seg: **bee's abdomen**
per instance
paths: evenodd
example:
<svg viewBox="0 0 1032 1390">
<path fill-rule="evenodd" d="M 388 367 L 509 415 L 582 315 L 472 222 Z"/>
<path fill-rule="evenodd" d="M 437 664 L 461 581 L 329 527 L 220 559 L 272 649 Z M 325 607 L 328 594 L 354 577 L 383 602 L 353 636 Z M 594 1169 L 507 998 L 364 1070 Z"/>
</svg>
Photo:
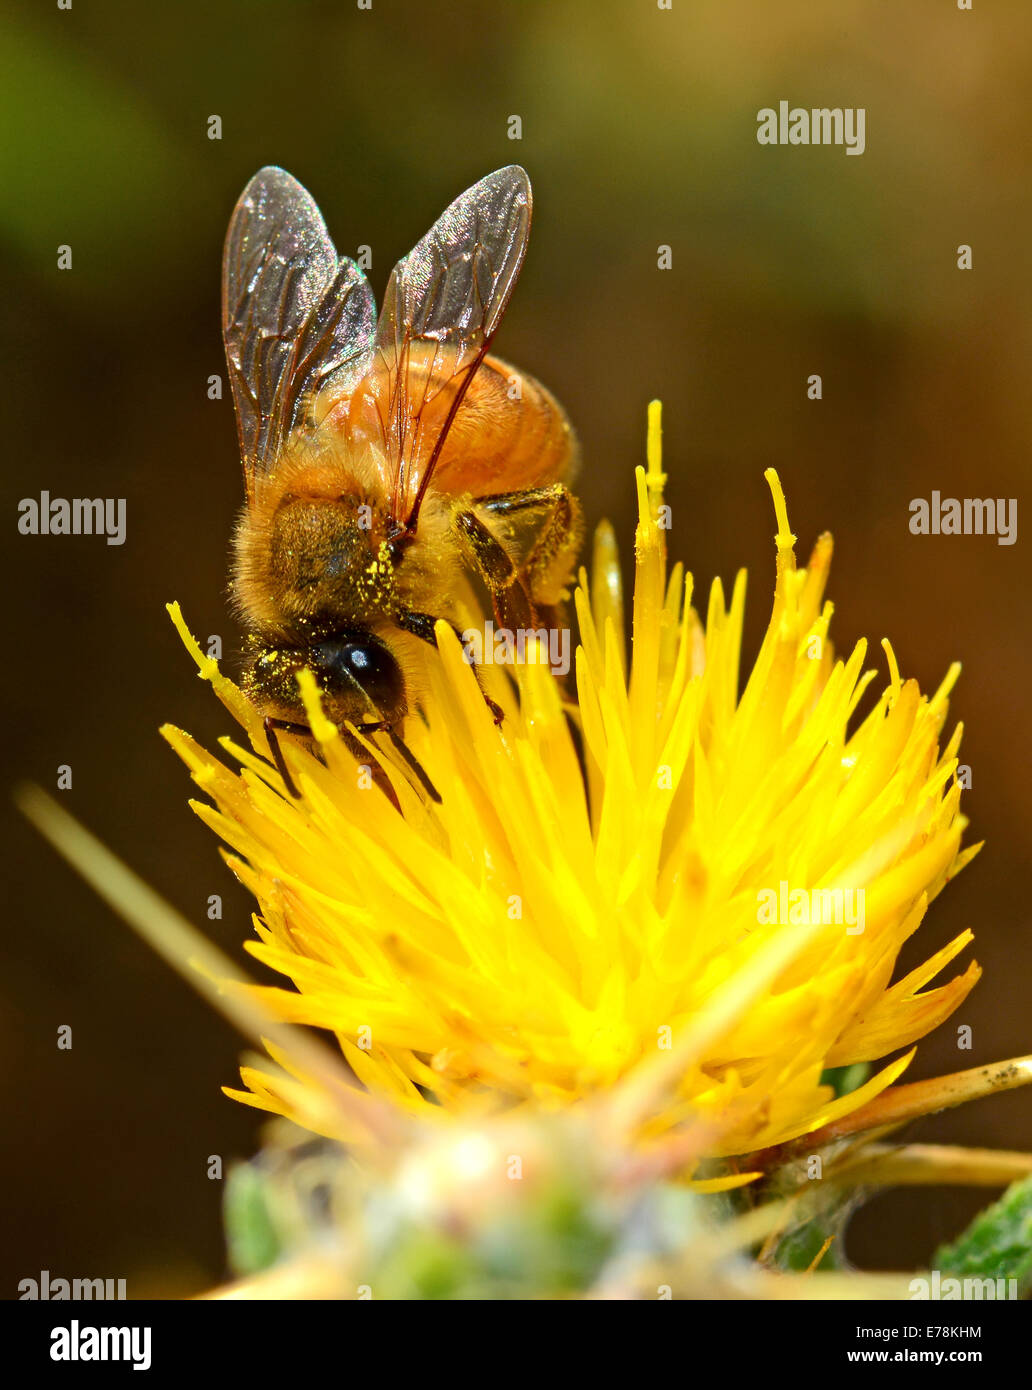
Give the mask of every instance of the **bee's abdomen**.
<svg viewBox="0 0 1032 1390">
<path fill-rule="evenodd" d="M 476 496 L 523 490 L 556 482 L 570 482 L 578 461 L 576 440 L 562 407 L 541 383 L 494 357 L 487 357 L 474 375 L 443 446 L 433 483 L 442 493 L 471 493 Z"/>
</svg>

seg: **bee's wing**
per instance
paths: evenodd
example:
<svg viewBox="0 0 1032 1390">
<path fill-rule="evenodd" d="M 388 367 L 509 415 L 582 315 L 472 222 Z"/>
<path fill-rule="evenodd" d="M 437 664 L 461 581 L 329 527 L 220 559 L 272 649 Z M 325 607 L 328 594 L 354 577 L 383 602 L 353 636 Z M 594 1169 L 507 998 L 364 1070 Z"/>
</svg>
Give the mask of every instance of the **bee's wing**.
<svg viewBox="0 0 1032 1390">
<path fill-rule="evenodd" d="M 496 171 L 461 193 L 414 249 L 396 265 L 390 278 L 376 332 L 376 356 L 365 389 L 372 396 L 385 449 L 392 517 L 402 529 L 411 530 L 451 422 L 500 322 L 523 261 L 531 219 L 531 189 L 525 170 L 514 165 Z"/>
<path fill-rule="evenodd" d="M 246 186 L 230 220 L 224 252 L 222 289 L 223 333 L 235 406 L 248 498 L 253 501 L 256 483 L 270 470 L 288 435 L 300 423 L 313 394 L 333 380 L 367 368 L 374 333 L 375 303 L 362 270 L 351 259 L 338 257 L 316 204 L 304 187 L 281 168 L 265 167 Z"/>
</svg>

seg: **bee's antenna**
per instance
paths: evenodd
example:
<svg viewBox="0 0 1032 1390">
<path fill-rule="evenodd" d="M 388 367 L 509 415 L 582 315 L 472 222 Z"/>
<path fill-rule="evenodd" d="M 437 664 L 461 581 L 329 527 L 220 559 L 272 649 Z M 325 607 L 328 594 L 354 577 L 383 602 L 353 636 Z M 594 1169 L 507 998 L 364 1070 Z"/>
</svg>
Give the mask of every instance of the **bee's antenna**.
<svg viewBox="0 0 1032 1390">
<path fill-rule="evenodd" d="M 310 734 L 310 729 L 306 726 L 266 716 L 263 721 L 263 729 L 277 770 L 283 780 L 288 793 L 295 799 L 301 799 L 301 794 L 297 788 L 287 766 L 277 735 L 278 730 L 294 733 Z"/>
<path fill-rule="evenodd" d="M 386 731 L 394 747 L 406 763 L 430 798 L 439 805 L 443 799 L 432 783 L 422 766 L 404 742 L 396 733 L 392 727 L 387 726 Z"/>
</svg>

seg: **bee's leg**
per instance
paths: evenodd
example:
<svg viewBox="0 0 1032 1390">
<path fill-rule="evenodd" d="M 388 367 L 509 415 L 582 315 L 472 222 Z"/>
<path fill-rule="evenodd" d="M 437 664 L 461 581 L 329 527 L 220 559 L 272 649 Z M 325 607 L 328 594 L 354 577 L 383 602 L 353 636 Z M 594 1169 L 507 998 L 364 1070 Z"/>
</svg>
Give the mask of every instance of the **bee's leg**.
<svg viewBox="0 0 1032 1390">
<path fill-rule="evenodd" d="M 470 509 L 458 513 L 456 520 L 458 530 L 476 570 L 489 590 L 496 619 L 500 626 L 513 631 L 520 629 L 526 630 L 535 626 L 535 614 L 529 593 L 520 572 L 509 553 L 488 526 Z"/>
<path fill-rule="evenodd" d="M 583 514 L 579 501 L 562 483 L 476 499 L 474 506 L 492 518 L 512 519 L 516 530 L 527 528 L 532 537 L 522 571 L 525 585 L 532 597 L 539 624 L 551 629 L 560 629 L 566 624 L 562 592 L 570 580 L 583 537 Z M 583 773 L 587 777 L 582 730 L 567 708 L 566 721 Z M 568 675 L 557 677 L 561 690 L 570 692 L 571 681 Z"/>
<path fill-rule="evenodd" d="M 363 722 L 355 726 L 365 735 L 380 732 L 386 733 L 395 749 L 409 768 L 431 800 L 440 805 L 442 798 L 418 760 L 396 732 L 391 721 Z M 393 794 L 393 790 L 388 787 L 392 799 L 399 810 L 397 799 Z"/>
<path fill-rule="evenodd" d="M 437 620 L 432 615 L 412 610 L 402 610 L 395 618 L 397 625 L 406 631 L 410 632 L 431 646 L 436 646 L 435 625 Z"/>
<path fill-rule="evenodd" d="M 563 609 L 563 602 L 582 538 L 583 526 L 580 503 L 562 483 L 478 498 L 469 513 L 463 513 L 460 519 L 480 512 L 486 520 L 475 517 L 478 526 L 490 536 L 497 550 L 502 552 L 532 615 L 531 621 L 514 625 L 537 629 L 562 630 L 568 626 Z M 522 558 L 517 562 L 505 547 L 505 542 L 488 527 L 487 520 L 500 523 L 506 540 Z M 492 589 L 496 616 L 503 626 L 514 627 L 500 613 L 496 596 Z M 490 587 L 491 581 L 479 559 L 478 566 Z M 560 684 L 565 687 L 566 677 L 560 677 Z"/>
<path fill-rule="evenodd" d="M 399 627 L 412 633 L 432 646 L 436 646 L 435 624 L 437 620 L 432 615 L 404 609 L 394 618 Z M 504 718 L 504 712 L 498 704 L 487 695 L 483 688 L 479 670 L 475 663 L 471 663 L 477 678 L 481 693 L 493 716 L 496 725 L 500 725 Z M 457 638 L 462 642 L 462 634 L 455 623 L 450 624 Z"/>
<path fill-rule="evenodd" d="M 562 591 L 568 583 L 583 535 L 582 509 L 575 496 L 561 482 L 549 485 L 477 499 L 475 509 L 491 519 L 511 520 L 516 528 L 529 533 L 529 547 L 520 568 L 520 578 L 538 612 L 557 609 Z"/>
<path fill-rule="evenodd" d="M 311 728 L 307 725 L 266 716 L 263 721 L 263 727 L 275 765 L 283 780 L 288 793 L 296 799 L 300 799 L 300 794 L 287 767 L 277 734 L 281 732 L 311 738 Z M 409 767 L 423 788 L 433 801 L 440 803 L 441 797 L 418 761 L 386 720 L 372 723 L 364 723 L 359 726 L 363 733 L 386 732 L 396 750 Z M 382 775 L 377 779 L 374 771 L 374 778 L 399 810 L 398 802 L 390 785 Z M 357 758 L 365 753 L 360 744 L 344 731 L 342 735 Z"/>
<path fill-rule="evenodd" d="M 289 794 L 296 799 L 300 799 L 300 794 L 287 767 L 277 735 L 278 731 L 311 738 L 311 729 L 307 725 L 266 716 L 263 721 L 263 729 L 277 770 L 281 776 Z"/>
</svg>

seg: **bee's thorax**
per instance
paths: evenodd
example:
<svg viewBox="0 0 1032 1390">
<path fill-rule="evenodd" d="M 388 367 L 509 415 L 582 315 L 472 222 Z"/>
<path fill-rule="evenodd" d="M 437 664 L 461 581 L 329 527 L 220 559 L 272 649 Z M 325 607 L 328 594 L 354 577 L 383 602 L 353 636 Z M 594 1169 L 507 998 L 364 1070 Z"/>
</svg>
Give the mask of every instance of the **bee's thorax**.
<svg viewBox="0 0 1032 1390">
<path fill-rule="evenodd" d="M 264 625 L 297 629 L 309 634 L 319 630 L 333 631 L 341 625 L 391 615 L 395 605 L 396 547 L 390 543 L 388 523 L 383 511 L 357 494 L 348 493 L 332 498 L 287 494 L 282 497 L 271 515 L 250 512 L 243 517 L 236 536 L 237 577 L 241 605 L 252 620 Z"/>
</svg>

